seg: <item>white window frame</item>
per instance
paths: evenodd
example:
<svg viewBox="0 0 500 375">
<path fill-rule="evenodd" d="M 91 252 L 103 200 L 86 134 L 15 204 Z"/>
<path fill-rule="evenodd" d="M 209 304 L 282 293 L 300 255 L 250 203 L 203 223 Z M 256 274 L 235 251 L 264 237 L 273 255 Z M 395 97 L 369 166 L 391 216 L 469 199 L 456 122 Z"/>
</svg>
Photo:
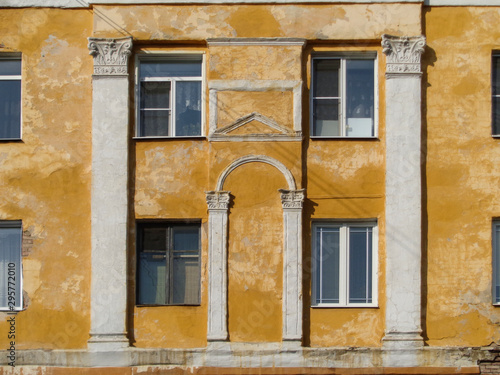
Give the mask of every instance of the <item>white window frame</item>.
<svg viewBox="0 0 500 375">
<path fill-rule="evenodd" d="M 135 87 L 136 129 L 134 139 L 140 139 L 199 138 L 205 138 L 205 123 L 206 111 L 205 113 L 206 91 L 205 89 L 206 83 L 205 53 L 198 51 L 195 52 L 191 51 L 159 52 L 155 51 L 151 52 L 137 54 L 135 60 Z M 171 82 L 170 104 L 171 118 L 170 134 L 166 136 L 141 136 L 140 107 L 140 85 L 141 81 L 152 82 Z M 190 82 L 197 81 L 201 82 L 201 127 L 199 135 L 179 136 L 175 135 L 175 105 L 172 105 L 173 100 L 175 100 L 175 83 L 181 81 Z M 194 58 L 196 57 L 201 58 L 201 77 L 146 77 L 141 80 L 140 73 L 140 65 L 142 61 L 158 61 L 167 60 L 170 58 Z"/>
<path fill-rule="evenodd" d="M 7 289 L 6 291 L 7 295 L 7 305 L 0 305 L 0 311 L 21 311 L 23 308 L 23 282 L 22 259 L 22 234 L 23 232 L 21 220 L 0 220 L 0 231 L 3 229 L 19 229 L 19 240 L 20 246 L 17 250 L 16 258 L 13 263 L 16 265 L 11 275 L 10 267 L 6 267 L 6 273 L 2 272 L 0 276 L 4 278 L 4 284 Z M 19 287 L 13 291 L 9 289 L 9 282 L 13 282 L 12 277 L 19 278 Z M 9 300 L 9 296 L 13 297 L 14 304 L 13 306 Z M 0 251 L 3 251 L 1 243 L 0 245 Z M 14 294 L 9 294 L 9 292 L 14 292 Z"/>
<path fill-rule="evenodd" d="M 9 138 L 10 137 L 4 138 L 0 137 L 0 141 L 4 141 L 21 140 L 22 138 L 22 99 L 23 95 L 22 80 L 22 75 L 2 75 L 2 73 L 0 70 L 0 81 L 19 81 L 21 85 L 20 103 L 19 124 L 18 123 L 19 131 L 19 138 L 15 137 Z M 0 60 L 14 60 L 18 61 L 21 65 L 21 73 L 22 71 L 22 57 L 20 54 L 2 53 L 0 56 Z"/>
<path fill-rule="evenodd" d="M 500 131 L 495 133 L 495 125 L 500 130 L 500 123 L 499 124 L 495 124 L 494 112 L 494 98 L 500 98 L 500 89 L 499 87 L 499 92 L 495 95 L 493 92 L 494 72 L 493 70 L 495 66 L 494 61 L 496 59 L 500 60 L 500 53 L 496 52 L 498 53 L 493 53 L 492 58 L 491 65 L 492 63 L 491 82 L 491 126 L 492 136 L 495 138 L 500 138 Z M 500 71 L 499 71 L 495 73 L 499 76 L 500 76 Z"/>
<path fill-rule="evenodd" d="M 497 293 L 497 285 L 500 290 L 500 267 L 499 263 L 500 259 L 500 219 L 494 219 L 492 227 L 492 303 L 496 306 L 500 306 L 500 292 Z"/>
<path fill-rule="evenodd" d="M 313 55 L 311 59 L 310 70 L 311 83 L 310 96 L 310 138 L 317 139 L 378 139 L 378 114 L 379 110 L 378 97 L 378 57 L 376 52 L 370 52 L 349 53 L 342 53 L 340 52 L 328 54 Z M 350 136 L 346 135 L 347 121 L 346 115 L 347 111 L 347 102 L 346 97 L 347 86 L 346 61 L 351 59 L 362 60 L 369 60 L 373 61 L 374 67 L 374 104 L 373 135 L 367 136 Z M 339 82 L 340 90 L 340 97 L 314 97 L 314 60 L 320 60 L 322 59 L 336 59 L 341 61 Z M 341 103 L 340 108 L 340 123 L 341 135 L 337 136 L 325 135 L 313 135 L 314 121 L 314 99 L 339 99 Z"/>
<path fill-rule="evenodd" d="M 362 221 L 332 221 L 314 221 L 312 224 L 312 277 L 312 284 L 311 307 L 316 307 L 337 308 L 378 307 L 378 226 L 376 220 Z M 372 263 L 371 267 L 372 277 L 372 303 L 350 303 L 348 294 L 349 288 L 349 260 L 348 253 L 349 229 L 355 227 L 372 227 Z M 339 267 L 339 303 L 316 303 L 316 292 L 318 287 L 315 275 L 319 271 L 316 267 L 317 246 L 316 231 L 318 227 L 340 228 Z"/>
</svg>

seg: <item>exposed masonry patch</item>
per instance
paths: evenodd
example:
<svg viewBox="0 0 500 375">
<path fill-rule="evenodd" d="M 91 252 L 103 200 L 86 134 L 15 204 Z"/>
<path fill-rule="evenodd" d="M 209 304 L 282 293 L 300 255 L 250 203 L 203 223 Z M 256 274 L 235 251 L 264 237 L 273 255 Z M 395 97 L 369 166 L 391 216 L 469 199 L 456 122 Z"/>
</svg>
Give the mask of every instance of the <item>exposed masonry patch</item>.
<svg viewBox="0 0 500 375">
<path fill-rule="evenodd" d="M 23 230 L 22 243 L 22 257 L 26 257 L 30 255 L 33 247 L 33 237 L 30 231 L 31 230 L 25 230 L 24 232 Z"/>
</svg>

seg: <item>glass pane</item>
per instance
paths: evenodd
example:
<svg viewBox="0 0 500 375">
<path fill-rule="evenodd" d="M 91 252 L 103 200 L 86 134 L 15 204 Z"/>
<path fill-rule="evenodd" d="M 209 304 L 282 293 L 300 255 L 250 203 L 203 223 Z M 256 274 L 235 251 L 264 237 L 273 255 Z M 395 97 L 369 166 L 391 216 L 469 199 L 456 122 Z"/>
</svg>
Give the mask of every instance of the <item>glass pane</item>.
<svg viewBox="0 0 500 375">
<path fill-rule="evenodd" d="M 313 97 L 339 97 L 339 81 L 340 59 L 315 59 L 313 62 Z"/>
<path fill-rule="evenodd" d="M 492 99 L 492 113 L 493 133 L 495 135 L 500 135 L 500 97 L 495 97 L 493 98 Z"/>
<path fill-rule="evenodd" d="M 141 110 L 140 122 L 141 124 L 140 132 L 140 136 L 168 136 L 169 132 L 168 130 L 170 126 L 170 110 L 153 110 L 147 111 Z"/>
<path fill-rule="evenodd" d="M 349 230 L 349 303 L 370 303 L 372 299 L 371 297 L 372 281 L 372 272 L 371 261 L 372 253 L 371 235 L 372 229 L 369 227 L 351 227 Z"/>
<path fill-rule="evenodd" d="M 167 251 L 167 229 L 159 227 L 143 227 L 142 232 L 143 237 L 142 239 L 143 243 L 142 244 L 142 251 Z"/>
<path fill-rule="evenodd" d="M 19 139 L 21 136 L 20 132 L 21 128 L 21 109 L 20 105 L 21 101 L 21 80 L 11 80 L 13 81 L 2 80 L 0 83 L 0 138 L 9 139 Z"/>
<path fill-rule="evenodd" d="M 192 136 L 201 135 L 201 82 L 195 81 L 197 82 L 176 82 L 176 136 Z"/>
<path fill-rule="evenodd" d="M 346 86 L 346 100 L 347 136 L 373 136 L 374 105 L 374 60 L 346 60 Z"/>
<path fill-rule="evenodd" d="M 141 102 L 140 107 L 141 109 L 148 108 L 160 108 L 165 109 L 170 108 L 170 98 L 171 82 L 141 82 Z"/>
<path fill-rule="evenodd" d="M 313 117 L 313 136 L 340 136 L 341 134 L 339 112 L 339 99 L 330 99 L 326 100 L 322 99 L 315 99 L 313 103 L 314 108 Z"/>
<path fill-rule="evenodd" d="M 315 256 L 316 256 L 316 303 L 339 303 L 339 265 L 340 259 L 339 248 L 340 232 L 339 228 L 318 227 L 316 235 L 316 244 L 317 248 Z"/>
<path fill-rule="evenodd" d="M 492 94 L 495 95 L 500 95 L 500 56 L 495 56 L 493 57 L 492 68 Z"/>
<path fill-rule="evenodd" d="M 173 230 L 173 238 L 174 250 L 199 250 L 199 227 L 197 224 L 196 226 L 174 227 Z"/>
<path fill-rule="evenodd" d="M 21 75 L 21 60 L 17 59 L 0 59 L 0 76 L 3 75 Z"/>
<path fill-rule="evenodd" d="M 166 256 L 164 252 L 148 253 L 143 253 L 141 252 L 139 256 L 138 279 L 138 289 L 137 304 L 166 304 Z"/>
<path fill-rule="evenodd" d="M 140 77 L 201 77 L 202 69 L 201 60 L 202 62 L 201 56 L 197 56 L 196 58 L 186 58 L 172 59 L 160 61 L 155 60 L 153 61 L 141 61 L 140 66 Z"/>
<path fill-rule="evenodd" d="M 0 228 L 0 307 L 3 309 L 7 309 L 12 306 L 13 307 L 20 308 L 22 299 L 21 290 L 21 280 L 22 276 L 21 263 L 21 244 L 22 228 Z M 9 291 L 11 294 L 10 302 L 15 304 L 13 305 L 9 305 Z M 9 285 L 9 281 L 15 283 Z"/>
<path fill-rule="evenodd" d="M 173 299 L 172 303 L 177 304 L 199 304 L 200 286 L 200 276 L 199 255 L 194 255 L 179 254 L 174 257 L 173 264 Z"/>
</svg>

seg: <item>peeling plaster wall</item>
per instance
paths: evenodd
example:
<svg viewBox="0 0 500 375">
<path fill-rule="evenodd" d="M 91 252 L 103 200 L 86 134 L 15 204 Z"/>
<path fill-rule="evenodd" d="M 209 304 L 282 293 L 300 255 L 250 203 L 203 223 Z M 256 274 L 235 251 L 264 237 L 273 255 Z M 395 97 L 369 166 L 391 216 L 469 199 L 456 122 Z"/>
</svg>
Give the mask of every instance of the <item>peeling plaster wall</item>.
<svg viewBox="0 0 500 375">
<path fill-rule="evenodd" d="M 491 138 L 491 54 L 500 47 L 500 30 L 491 26 L 500 23 L 500 8 L 428 8 L 425 13 L 425 20 L 428 45 L 423 64 L 427 75 L 426 97 L 427 113 L 424 129 L 427 133 L 427 223 L 428 229 L 427 260 L 427 283 L 425 290 L 428 299 L 426 305 L 426 330 L 429 345 L 442 346 L 480 346 L 495 343 L 500 344 L 500 308 L 492 306 L 491 287 L 491 232 L 492 218 L 500 217 L 500 200 L 498 192 L 500 169 L 498 161 L 500 157 L 499 140 Z"/>
<path fill-rule="evenodd" d="M 1 9 L 0 14 L 0 52 L 18 52 L 22 54 L 22 142 L 1 142 L 0 147 L 0 220 L 23 220 L 23 229 L 30 231 L 33 242 L 30 252 L 23 259 L 24 289 L 29 299 L 28 310 L 19 313 L 16 319 L 17 349 L 62 349 L 85 348 L 90 325 L 89 308 L 90 268 L 90 224 L 91 86 L 92 62 L 89 58 L 86 39 L 92 32 L 92 17 L 88 10 L 32 9 Z M 8 332 L 7 315 L 0 312 L 0 331 Z M 7 347 L 7 335 L 0 335 L 0 346 Z"/>
<path fill-rule="evenodd" d="M 421 34 L 420 4 L 396 3 L 394 4 L 290 5 L 192 5 L 172 6 L 168 5 L 142 6 L 104 6 L 94 5 L 94 29 L 96 37 L 117 37 L 129 34 L 140 40 L 204 40 L 208 38 L 235 37 L 297 37 L 310 39 L 355 40 L 379 40 L 383 33 L 394 34 L 417 35 Z"/>
</svg>

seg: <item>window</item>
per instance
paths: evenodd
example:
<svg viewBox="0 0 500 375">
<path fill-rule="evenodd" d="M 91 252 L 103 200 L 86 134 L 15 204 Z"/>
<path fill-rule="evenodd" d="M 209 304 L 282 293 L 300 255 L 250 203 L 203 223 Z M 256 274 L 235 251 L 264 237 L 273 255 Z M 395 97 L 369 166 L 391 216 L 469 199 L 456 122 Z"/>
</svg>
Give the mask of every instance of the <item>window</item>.
<svg viewBox="0 0 500 375">
<path fill-rule="evenodd" d="M 138 137 L 171 137 L 202 136 L 202 55 L 181 55 L 161 58 L 155 57 L 142 58 L 139 62 L 139 75 L 138 98 L 139 103 L 138 124 Z"/>
<path fill-rule="evenodd" d="M 312 110 L 311 133 L 312 137 L 375 137 L 375 110 L 376 106 L 375 95 L 375 75 L 374 70 L 375 62 L 374 58 L 316 57 L 312 61 L 312 87 L 311 106 Z"/>
<path fill-rule="evenodd" d="M 6 58 L 0 57 L 0 140 L 21 139 L 21 62 L 20 58 Z"/>
<path fill-rule="evenodd" d="M 7 311 L 17 311 L 22 309 L 22 264 L 21 260 L 22 230 L 22 225 L 21 221 L 0 221 L 0 310 Z"/>
<path fill-rule="evenodd" d="M 493 272 L 492 283 L 492 289 L 493 303 L 500 306 L 500 220 L 493 221 L 493 233 L 492 237 L 493 241 L 492 268 Z"/>
<path fill-rule="evenodd" d="M 137 244 L 138 252 L 138 267 L 137 304 L 142 305 L 195 305 L 200 303 L 200 224 L 172 223 L 168 222 L 156 223 L 139 223 L 137 228 L 138 238 Z"/>
<path fill-rule="evenodd" d="M 313 306 L 339 307 L 346 306 L 376 306 L 377 302 L 376 298 L 377 232 L 377 227 L 375 223 L 351 223 L 323 222 L 313 224 L 313 291 L 312 302 Z"/>
<path fill-rule="evenodd" d="M 492 59 L 492 129 L 493 135 L 500 136 L 500 55 L 494 55 Z"/>
</svg>

